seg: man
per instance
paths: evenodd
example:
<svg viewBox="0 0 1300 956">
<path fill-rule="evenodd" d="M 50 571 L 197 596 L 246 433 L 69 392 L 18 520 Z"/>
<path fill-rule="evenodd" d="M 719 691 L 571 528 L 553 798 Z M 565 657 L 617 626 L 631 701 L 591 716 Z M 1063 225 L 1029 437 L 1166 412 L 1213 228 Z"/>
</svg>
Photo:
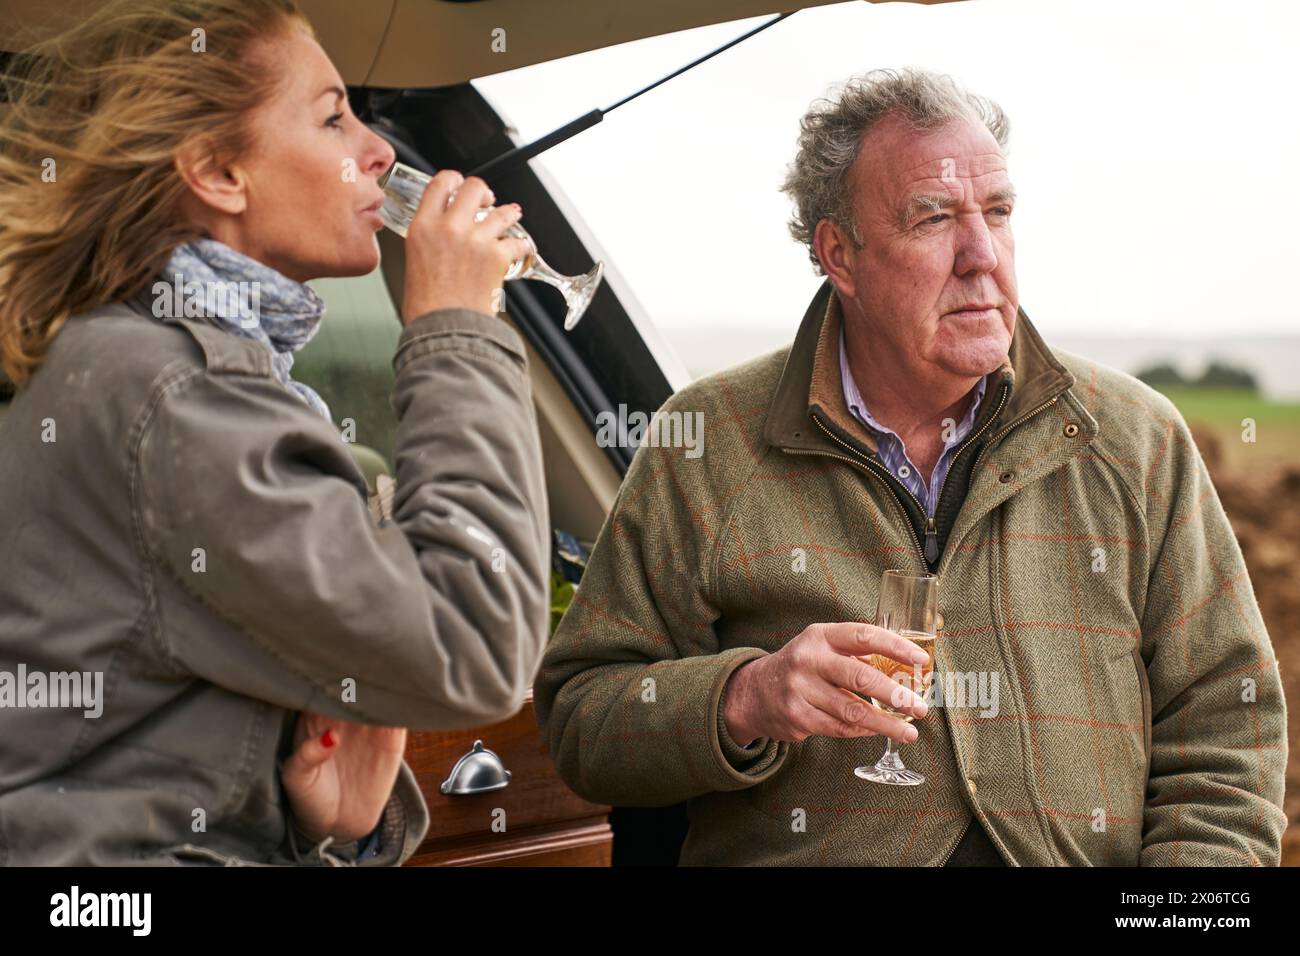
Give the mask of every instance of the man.
<svg viewBox="0 0 1300 956">
<path fill-rule="evenodd" d="M 594 549 L 577 597 L 550 644 L 535 689 L 538 713 L 562 776 L 584 798 L 623 806 L 690 802 L 682 864 L 1275 865 L 1279 860 L 1287 722 L 1277 666 L 1235 538 L 1185 424 L 1169 401 L 1129 376 L 1046 346 L 1018 304 L 1011 222 L 1015 199 L 1005 160 L 1008 124 L 999 107 L 938 75 L 874 70 L 808 112 L 786 187 L 798 207 L 791 226 L 826 279 L 790 347 L 682 389 L 664 410 L 704 412 L 706 454 L 692 461 L 673 448 L 641 447 Z M 881 573 L 892 567 L 940 575 L 939 687 L 981 688 L 979 699 L 916 698 L 863 661 L 872 652 L 912 665 L 915 645 L 872 625 Z M 916 787 L 862 781 L 852 771 L 883 751 L 880 733 L 899 741 L 906 764 L 927 779 Z M 909 726 L 866 703 L 892 700 L 919 719 Z"/>
</svg>

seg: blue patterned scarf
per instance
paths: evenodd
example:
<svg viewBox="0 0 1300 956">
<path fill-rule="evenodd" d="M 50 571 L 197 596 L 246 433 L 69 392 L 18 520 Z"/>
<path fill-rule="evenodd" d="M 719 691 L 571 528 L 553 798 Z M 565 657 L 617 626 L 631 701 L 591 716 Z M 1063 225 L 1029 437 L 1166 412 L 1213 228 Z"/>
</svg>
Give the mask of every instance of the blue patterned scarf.
<svg viewBox="0 0 1300 956">
<path fill-rule="evenodd" d="M 263 343 L 271 352 L 275 377 L 328 420 L 332 420 L 327 404 L 312 388 L 290 378 L 295 353 L 314 337 L 326 309 L 323 301 L 315 291 L 216 240 L 202 238 L 177 246 L 158 278 L 172 288 L 170 307 L 153 311 L 164 321 L 176 322 L 179 318 L 198 318 L 235 335 Z"/>
</svg>

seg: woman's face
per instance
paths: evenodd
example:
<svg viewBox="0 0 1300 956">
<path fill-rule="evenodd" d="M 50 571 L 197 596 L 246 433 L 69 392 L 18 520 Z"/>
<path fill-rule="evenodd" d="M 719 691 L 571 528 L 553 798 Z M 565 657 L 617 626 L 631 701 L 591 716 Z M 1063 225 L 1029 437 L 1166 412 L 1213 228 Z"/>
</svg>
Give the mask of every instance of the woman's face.
<svg viewBox="0 0 1300 956">
<path fill-rule="evenodd" d="M 246 155 L 193 182 L 186 206 L 190 216 L 218 240 L 299 282 L 318 277 L 364 275 L 380 263 L 376 233 L 383 225 L 376 212 L 384 196 L 376 180 L 395 161 L 392 147 L 358 120 L 350 109 L 341 77 L 321 47 L 303 28 L 293 27 L 262 51 L 265 61 L 284 71 L 273 95 L 251 118 L 255 143 Z"/>
</svg>

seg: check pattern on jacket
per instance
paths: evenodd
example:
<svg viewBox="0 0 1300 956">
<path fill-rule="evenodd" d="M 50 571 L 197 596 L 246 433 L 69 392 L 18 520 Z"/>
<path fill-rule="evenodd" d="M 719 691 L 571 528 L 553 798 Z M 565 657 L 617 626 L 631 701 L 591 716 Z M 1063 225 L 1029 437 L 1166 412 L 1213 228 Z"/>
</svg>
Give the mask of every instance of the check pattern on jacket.
<svg viewBox="0 0 1300 956">
<path fill-rule="evenodd" d="M 923 787 L 880 787 L 854 777 L 852 767 L 878 759 L 883 738 L 759 741 L 744 750 L 728 738 L 721 714 L 723 686 L 735 667 L 781 647 L 813 622 L 873 619 L 879 577 L 886 567 L 924 568 L 918 542 L 892 492 L 868 462 L 871 438 L 845 410 L 835 352 L 841 312 L 827 283 L 813 302 L 792 346 L 685 387 L 664 406 L 667 411 L 703 411 L 709 434 L 705 456 L 691 461 L 672 448 L 640 447 L 598 541 L 574 603 L 551 640 L 535 690 L 539 718 L 563 778 L 586 799 L 627 806 L 688 802 L 690 828 L 682 864 L 942 864 L 977 813 L 1004 859 L 1014 865 L 1270 865 L 1278 863 L 1287 747 L 1285 708 L 1276 662 L 1236 540 L 1186 425 L 1169 401 L 1129 376 L 1046 346 L 1021 311 L 1007 363 L 990 377 L 987 400 L 1000 403 L 978 449 L 968 493 L 938 563 L 943 623 L 935 670 L 998 673 L 1001 704 L 995 717 L 944 705 L 916 724 L 921 737 L 903 750 L 907 765 L 927 776 Z"/>
</svg>

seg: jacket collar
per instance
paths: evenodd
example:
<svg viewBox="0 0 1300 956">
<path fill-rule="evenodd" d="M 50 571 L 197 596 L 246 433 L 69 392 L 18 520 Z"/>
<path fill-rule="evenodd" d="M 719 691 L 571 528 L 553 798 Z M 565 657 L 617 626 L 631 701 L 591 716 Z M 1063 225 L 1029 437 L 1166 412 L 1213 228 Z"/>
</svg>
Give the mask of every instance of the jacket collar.
<svg viewBox="0 0 1300 956">
<path fill-rule="evenodd" d="M 813 412 L 818 412 L 842 432 L 853 437 L 871 453 L 876 451 L 874 440 L 845 407 L 837 352 L 842 315 L 839 299 L 828 279 L 816 294 L 804 316 L 788 356 L 764 428 L 764 439 L 771 445 L 788 449 L 839 450 L 812 420 Z M 1004 386 L 1008 394 L 998 418 L 1010 422 L 1067 390 L 1076 382 L 1073 375 L 1055 358 L 1023 311 L 1019 309 L 1007 359 L 990 377 L 984 400 L 985 406 L 996 406 Z M 986 418 L 986 409 L 981 408 L 980 419 Z"/>
</svg>

